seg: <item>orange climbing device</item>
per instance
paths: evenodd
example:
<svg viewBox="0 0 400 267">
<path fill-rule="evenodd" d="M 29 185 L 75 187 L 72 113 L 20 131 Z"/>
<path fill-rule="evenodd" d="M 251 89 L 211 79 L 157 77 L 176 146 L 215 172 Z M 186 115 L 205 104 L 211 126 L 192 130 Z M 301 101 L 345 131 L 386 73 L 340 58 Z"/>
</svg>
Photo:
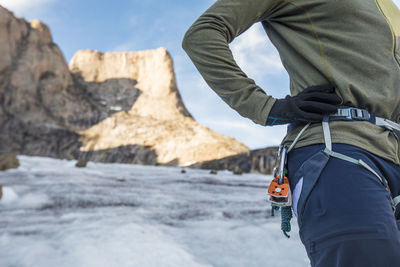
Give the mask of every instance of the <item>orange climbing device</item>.
<svg viewBox="0 0 400 267">
<path fill-rule="evenodd" d="M 279 170 L 277 174 L 277 168 L 275 168 L 274 173 L 274 178 L 271 182 L 268 189 L 268 195 L 270 196 L 269 200 L 273 206 L 284 207 L 290 207 L 292 204 L 292 200 L 290 188 L 289 183 L 289 179 L 285 176 L 287 171 L 286 172 L 287 154 L 287 148 L 284 146 L 279 148 L 278 157 L 280 159 Z"/>
<path fill-rule="evenodd" d="M 280 184 L 280 180 L 282 180 L 280 176 L 278 176 L 272 180 L 269 186 L 268 190 L 268 194 L 270 197 L 270 202 L 278 206 L 291 206 L 291 195 L 288 178 L 285 175 L 283 178 L 283 182 L 284 183 Z"/>
</svg>

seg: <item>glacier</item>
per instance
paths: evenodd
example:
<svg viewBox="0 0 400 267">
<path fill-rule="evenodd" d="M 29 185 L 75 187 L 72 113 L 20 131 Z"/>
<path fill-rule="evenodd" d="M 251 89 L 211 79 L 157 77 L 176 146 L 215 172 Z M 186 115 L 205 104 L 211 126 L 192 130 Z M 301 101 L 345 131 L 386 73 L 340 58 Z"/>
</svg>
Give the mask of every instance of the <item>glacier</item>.
<svg viewBox="0 0 400 267">
<path fill-rule="evenodd" d="M 75 168 L 76 161 L 71 161 L 37 157 L 19 156 L 20 168 L 0 173 L 0 182 L 3 186 L 4 197 L 0 202 L 0 267 L 96 267 L 131 266 L 150 267 L 243 266 L 305 267 L 311 265 L 299 238 L 296 219 L 292 221 L 291 239 L 287 239 L 280 230 L 280 217 L 270 217 L 270 204 L 266 202 L 266 192 L 271 176 L 256 174 L 235 175 L 227 171 L 221 171 L 215 175 L 206 170 L 188 169 L 182 174 L 181 168 L 122 164 L 106 164 L 89 162 L 86 168 Z"/>
</svg>

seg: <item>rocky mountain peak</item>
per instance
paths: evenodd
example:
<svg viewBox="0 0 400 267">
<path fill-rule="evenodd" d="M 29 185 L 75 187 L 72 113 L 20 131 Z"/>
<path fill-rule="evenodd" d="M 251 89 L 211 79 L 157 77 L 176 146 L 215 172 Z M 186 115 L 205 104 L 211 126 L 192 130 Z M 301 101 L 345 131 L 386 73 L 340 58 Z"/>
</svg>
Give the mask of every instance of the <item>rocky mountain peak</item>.
<svg viewBox="0 0 400 267">
<path fill-rule="evenodd" d="M 69 68 L 73 74 L 80 76 L 85 83 L 100 83 L 107 84 L 114 83 L 110 86 L 118 87 L 115 83 L 116 79 L 121 79 L 126 84 L 130 84 L 132 88 L 126 88 L 126 90 L 131 90 L 135 87 L 140 96 L 128 113 L 143 116 L 151 116 L 157 119 L 166 120 L 171 120 L 179 118 L 183 116 L 188 117 L 192 117 L 184 105 L 178 90 L 175 77 L 172 58 L 165 48 L 159 48 L 159 49 L 135 52 L 110 52 L 106 53 L 90 50 L 86 50 L 78 51 L 71 60 Z"/>
<path fill-rule="evenodd" d="M 198 124 L 192 117 L 184 105 L 177 88 L 172 59 L 164 47 L 154 50 L 122 53 L 118 52 L 103 53 L 96 51 L 86 50 L 77 52 L 68 66 L 59 48 L 53 41 L 48 27 L 39 21 L 27 22 L 0 6 L 0 154 L 21 154 L 109 162 L 153 164 L 187 165 L 234 155 L 249 150 L 245 145 L 234 139 L 218 133 Z"/>
</svg>

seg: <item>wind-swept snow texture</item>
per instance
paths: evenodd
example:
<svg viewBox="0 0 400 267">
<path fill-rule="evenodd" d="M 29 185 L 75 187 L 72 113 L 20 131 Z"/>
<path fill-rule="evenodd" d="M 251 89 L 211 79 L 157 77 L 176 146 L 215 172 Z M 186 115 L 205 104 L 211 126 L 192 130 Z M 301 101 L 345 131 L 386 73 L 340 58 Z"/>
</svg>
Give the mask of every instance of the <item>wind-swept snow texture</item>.
<svg viewBox="0 0 400 267">
<path fill-rule="evenodd" d="M 286 239 L 281 232 L 279 217 L 270 218 L 270 205 L 265 202 L 266 187 L 271 177 L 257 174 L 234 175 L 228 172 L 220 172 L 215 176 L 204 170 L 187 169 L 183 174 L 179 168 L 165 167 L 151 167 L 134 165 L 89 163 L 85 169 L 74 168 L 75 162 L 43 158 L 21 156 L 20 160 L 21 166 L 17 169 L 0 173 L 0 182 L 4 187 L 4 197 L 0 202 L 0 266 L 14 267 L 122 267 L 129 266 L 148 267 L 243 266 L 303 267 L 310 265 L 298 236 L 296 220 L 292 224 L 294 228 L 291 239 Z"/>
</svg>

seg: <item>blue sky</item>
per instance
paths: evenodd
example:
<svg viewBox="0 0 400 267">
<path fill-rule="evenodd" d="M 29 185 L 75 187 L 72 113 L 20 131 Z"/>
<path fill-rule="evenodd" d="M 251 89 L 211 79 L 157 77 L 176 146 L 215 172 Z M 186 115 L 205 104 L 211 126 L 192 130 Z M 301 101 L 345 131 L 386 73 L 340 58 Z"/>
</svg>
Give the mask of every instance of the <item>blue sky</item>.
<svg viewBox="0 0 400 267">
<path fill-rule="evenodd" d="M 214 1 L 210 0 L 129 0 L 108 1 L 92 0 L 0 0 L 0 3 L 18 15 L 28 20 L 39 19 L 50 27 L 54 40 L 60 47 L 68 63 L 75 52 L 81 49 L 95 49 L 103 52 L 112 51 L 132 51 L 152 49 L 164 46 L 172 54 L 180 92 L 187 108 L 198 122 L 214 130 L 236 138 L 251 148 L 259 148 L 279 144 L 286 131 L 284 126 L 270 127 L 258 126 L 248 119 L 242 117 L 228 107 L 205 83 L 181 47 L 181 42 L 185 32 L 189 27 Z M 262 88 L 269 94 L 275 97 L 283 97 L 289 93 L 289 79 L 280 62 L 278 54 L 262 30 L 260 25 L 255 25 L 234 41 L 231 46 L 235 58 L 244 71 Z M 400 6 L 400 0 L 395 0 L 396 5 Z"/>
</svg>

